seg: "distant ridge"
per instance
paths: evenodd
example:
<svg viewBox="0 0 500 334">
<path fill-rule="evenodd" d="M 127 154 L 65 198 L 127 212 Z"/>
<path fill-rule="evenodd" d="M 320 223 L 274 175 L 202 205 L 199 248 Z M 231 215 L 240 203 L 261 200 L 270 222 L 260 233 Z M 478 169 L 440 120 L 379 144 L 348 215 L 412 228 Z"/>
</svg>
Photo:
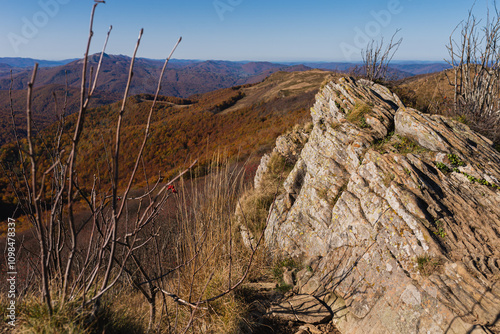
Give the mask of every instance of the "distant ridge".
<svg viewBox="0 0 500 334">
<path fill-rule="evenodd" d="M 228 88 L 233 86 L 259 82 L 275 72 L 282 71 L 288 72 L 297 71 L 306 71 L 314 68 L 328 71 L 349 72 L 355 65 L 359 67 L 360 63 L 335 62 L 300 62 L 282 63 L 259 61 L 192 60 L 178 59 L 173 59 L 170 63 L 166 73 L 161 94 L 185 98 L 191 95 L 209 92 L 217 89 Z M 50 61 L 27 58 L 11 58 L 5 57 L 0 59 L 0 90 L 8 90 L 10 86 L 10 77 L 11 69 L 14 77 L 13 89 L 25 89 L 33 66 L 37 61 L 41 67 L 38 73 L 36 85 L 65 85 L 67 79 L 70 87 L 76 87 L 80 85 L 81 59 L 72 59 L 57 61 Z M 102 71 L 99 78 L 98 90 L 113 93 L 122 92 L 125 86 L 130 57 L 123 55 L 105 54 Z M 156 86 L 156 81 L 163 64 L 163 60 L 137 58 L 131 94 L 135 94 L 153 92 Z M 407 62 L 395 62 L 391 67 L 391 76 L 397 79 L 407 78 L 416 75 L 438 72 L 449 67 L 445 62 L 427 62 L 409 61 Z M 90 64 L 95 66 L 99 60 L 100 54 L 90 55 Z"/>
<path fill-rule="evenodd" d="M 253 68 L 255 74 L 277 66 L 301 66 L 309 68 L 323 69 L 324 70 L 346 72 L 351 68 L 361 65 L 361 62 L 313 62 L 307 61 L 299 62 L 279 62 L 257 61 L 236 61 L 214 60 L 184 59 L 172 59 L 170 63 L 171 68 L 179 68 L 208 62 L 217 63 L 232 63 L 238 65 L 243 65 L 246 71 L 253 72 L 247 68 Z M 390 63 L 392 68 L 411 75 L 427 74 L 441 71 L 449 68 L 449 65 L 443 61 L 410 61 L 394 61 Z M 40 67 L 54 67 L 68 64 L 78 60 L 78 58 L 55 61 L 44 60 L 28 58 L 4 57 L 0 57 L 0 69 L 3 63 L 14 68 L 24 68 L 31 67 L 38 62 Z M 138 58 L 139 61 L 150 63 L 162 64 L 163 60 L 158 59 Z M 128 56 L 120 55 L 110 55 L 106 54 L 105 57 L 120 57 L 129 58 Z M 92 56 L 97 59 L 100 55 L 96 54 Z"/>
<path fill-rule="evenodd" d="M 40 67 L 54 67 L 64 65 L 76 60 L 77 59 L 69 59 L 57 61 L 53 61 L 36 59 L 29 58 L 9 57 L 0 57 L 0 64 L 5 64 L 10 66 L 14 68 L 22 68 L 31 67 L 38 63 Z"/>
<path fill-rule="evenodd" d="M 160 94 L 185 98 L 195 94 L 205 93 L 219 89 L 258 82 L 273 73 L 280 71 L 303 71 L 311 69 L 303 65 L 289 65 L 267 62 L 246 62 L 248 63 L 213 60 L 204 61 L 184 60 L 174 60 L 169 65 L 165 74 L 163 88 Z M 114 93 L 123 91 L 126 85 L 128 69 L 131 60 L 129 56 L 105 54 L 97 88 L 98 90 Z M 67 79 L 69 87 L 79 87 L 80 81 L 82 60 L 78 59 L 59 66 L 40 68 L 35 85 L 39 86 L 52 85 L 65 85 Z M 136 61 L 131 89 L 131 94 L 150 93 L 154 92 L 163 61 L 139 58 Z M 31 73 L 31 65 L 21 71 L 17 70 L 13 78 L 13 88 L 17 90 L 25 89 Z M 0 90 L 8 90 L 11 84 L 9 69 L 2 71 L 0 67 Z M 15 64 L 20 65 L 32 64 L 35 60 L 24 59 L 15 62 L 11 59 L 7 65 Z M 100 57 L 99 53 L 89 56 L 90 66 L 96 67 Z M 0 58 L 0 63 L 4 58 Z"/>
<path fill-rule="evenodd" d="M 401 79 L 410 76 L 440 72 L 451 67 L 445 62 L 414 61 L 393 61 L 390 66 Z M 294 62 L 286 64 L 295 65 L 299 64 L 313 68 L 322 69 L 332 71 L 348 72 L 352 68 L 356 66 L 361 66 L 362 62 L 304 62 L 298 63 Z"/>
</svg>

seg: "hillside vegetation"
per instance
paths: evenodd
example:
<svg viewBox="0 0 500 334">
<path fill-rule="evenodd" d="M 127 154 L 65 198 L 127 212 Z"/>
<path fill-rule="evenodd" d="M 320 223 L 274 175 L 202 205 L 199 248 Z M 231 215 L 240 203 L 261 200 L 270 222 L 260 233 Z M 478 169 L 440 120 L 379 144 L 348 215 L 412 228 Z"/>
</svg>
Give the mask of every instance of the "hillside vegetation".
<svg viewBox="0 0 500 334">
<path fill-rule="evenodd" d="M 322 70 L 349 73 L 354 64 L 350 63 L 326 63 L 282 64 L 266 62 L 239 62 L 221 61 L 171 60 L 164 78 L 165 83 L 160 93 L 166 96 L 194 99 L 201 94 L 239 85 L 259 83 L 272 74 L 280 71 L 289 72 L 308 71 L 312 68 L 317 68 Z M 39 131 L 56 121 L 54 92 L 61 113 L 67 99 L 65 114 L 70 115 L 78 110 L 82 60 L 68 60 L 59 62 L 40 61 L 40 68 L 38 72 L 33 99 L 33 114 L 35 125 Z M 21 135 L 25 136 L 26 89 L 35 60 L 22 58 L 0 58 L 0 130 L 0 145 L 12 141 L 10 98 L 9 90 L 12 86 L 12 98 L 16 122 Z M 119 100 L 126 84 L 126 74 L 131 58 L 126 56 L 105 54 L 96 92 L 91 102 L 92 107 L 103 106 Z M 138 58 L 135 65 L 134 76 L 131 85 L 131 94 L 143 94 L 153 91 L 162 63 L 157 60 Z M 441 70 L 446 64 L 410 64 L 392 64 L 391 71 L 399 73 L 394 75 L 402 78 L 421 73 L 426 73 Z M 96 68 L 100 55 L 92 55 L 89 59 L 89 66 Z M 281 95 L 289 94 L 286 87 Z M 278 76 L 273 80 L 278 80 Z"/>
<path fill-rule="evenodd" d="M 307 71 L 308 67 L 301 65 L 287 65 L 264 62 L 254 62 L 244 63 L 224 61 L 188 61 L 179 60 L 171 62 L 165 74 L 161 94 L 174 97 L 196 99 L 202 94 L 239 85 L 258 83 L 276 71 Z M 38 132 L 57 120 L 57 114 L 71 115 L 79 109 L 80 87 L 82 60 L 74 60 L 64 64 L 54 63 L 52 67 L 47 66 L 39 69 L 34 86 L 33 105 L 33 119 Z M 26 90 L 31 74 L 33 60 L 20 58 L 18 61 L 0 58 L 0 131 L 0 145 L 14 140 L 12 131 L 11 102 L 20 136 L 24 136 L 26 129 L 25 119 L 26 115 Z M 131 57 L 104 54 L 102 68 L 98 81 L 97 89 L 91 102 L 90 107 L 104 106 L 120 100 L 127 82 L 127 75 Z M 131 94 L 143 94 L 154 91 L 157 78 L 161 69 L 162 61 L 137 58 L 134 71 L 134 78 L 131 83 Z M 89 59 L 89 66 L 96 69 L 100 55 L 91 55 Z M 1 61 L 6 61 L 24 67 L 13 67 Z"/>
<path fill-rule="evenodd" d="M 36 89 L 33 95 L 33 118 L 36 129 L 40 131 L 51 125 L 58 119 L 60 115 L 70 115 L 77 111 L 79 107 L 79 89 L 73 87 L 69 89 L 62 85 L 51 84 Z M 7 90 L 0 90 L 0 145 L 11 142 L 15 139 L 12 127 L 13 122 L 12 117 L 13 113 L 18 133 L 23 138 L 26 134 L 26 90 L 14 90 L 10 92 Z M 120 99 L 119 93 L 112 93 L 96 92 L 95 96 L 90 105 L 92 107 L 110 104 Z"/>
<path fill-rule="evenodd" d="M 263 152 L 270 150 L 277 136 L 298 123 L 306 123 L 310 118 L 309 109 L 321 84 L 331 72 L 317 71 L 302 72 L 280 72 L 270 76 L 261 83 L 218 90 L 209 93 L 196 95 L 188 99 L 161 97 L 153 117 L 152 129 L 144 155 L 145 170 L 156 175 L 161 171 L 161 178 L 167 178 L 173 176 L 191 161 L 198 159 L 198 164 L 192 172 L 201 175 L 212 156 L 213 152 L 224 152 L 231 161 L 241 161 L 253 156 L 254 165 Z M 86 172 L 99 168 L 103 182 L 108 182 L 109 176 L 104 156 L 96 157 L 94 152 L 102 152 L 110 149 L 109 145 L 116 131 L 112 126 L 116 121 L 120 103 L 114 103 L 92 109 L 87 114 L 78 163 L 79 179 L 84 189 L 90 189 L 94 175 Z M 142 94 L 130 97 L 125 114 L 123 133 L 123 142 L 124 152 L 133 152 L 142 139 L 148 111 L 151 105 L 150 96 Z M 17 203 L 6 174 L 1 174 L 0 187 L 3 191 L 0 206 L 11 207 Z M 0 158 L 3 163 L 15 164 L 17 160 L 13 143 L 0 148 Z M 38 133 L 37 142 L 51 143 L 59 124 L 57 123 Z M 124 165 L 131 169 L 134 156 L 123 154 L 120 158 Z M 76 121 L 76 115 L 65 118 L 64 127 L 68 130 L 73 128 Z M 70 145 L 69 137 L 63 137 L 65 144 Z M 9 210 L 4 210 L 4 215 L 8 214 Z"/>
</svg>

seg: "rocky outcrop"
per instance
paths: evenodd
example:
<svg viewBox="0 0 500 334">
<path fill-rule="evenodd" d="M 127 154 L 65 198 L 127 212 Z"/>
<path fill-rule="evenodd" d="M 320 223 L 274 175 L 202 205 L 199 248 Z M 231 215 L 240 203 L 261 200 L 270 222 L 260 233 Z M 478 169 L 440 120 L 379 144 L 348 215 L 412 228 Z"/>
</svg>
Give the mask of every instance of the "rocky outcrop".
<svg viewBox="0 0 500 334">
<path fill-rule="evenodd" d="M 284 183 L 285 192 L 275 202 L 265 234 L 266 246 L 275 255 L 298 258 L 304 263 L 315 263 L 296 274 L 296 292 L 313 296 L 329 307 L 337 327 L 344 333 L 483 333 L 500 332 L 500 155 L 489 140 L 470 130 L 466 125 L 444 117 L 427 115 L 405 107 L 396 95 L 383 86 L 368 81 L 343 78 L 336 83 L 330 82 L 321 90 L 311 111 L 314 125 L 292 171 Z"/>
</svg>

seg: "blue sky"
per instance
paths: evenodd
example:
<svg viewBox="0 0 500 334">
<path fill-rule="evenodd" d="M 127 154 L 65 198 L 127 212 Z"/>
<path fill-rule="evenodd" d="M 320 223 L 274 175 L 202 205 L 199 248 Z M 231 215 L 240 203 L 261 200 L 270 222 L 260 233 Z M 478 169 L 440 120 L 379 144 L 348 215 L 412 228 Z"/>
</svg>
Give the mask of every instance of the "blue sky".
<svg viewBox="0 0 500 334">
<path fill-rule="evenodd" d="M 107 29 L 111 23 L 113 27 L 107 53 L 131 55 L 140 29 L 144 28 L 145 32 L 139 53 L 140 57 L 160 59 L 167 55 L 179 36 L 184 38 L 174 58 L 201 59 L 283 61 L 347 61 L 360 60 L 359 52 L 369 38 L 379 39 L 383 36 L 388 40 L 397 28 L 404 41 L 395 58 L 401 60 L 442 60 L 448 55 L 445 46 L 452 30 L 465 16 L 474 1 L 454 0 L 353 0 L 349 1 L 331 0 L 302 1 L 294 0 L 181 0 L 176 1 L 144 0 L 109 0 L 97 7 L 92 52 L 98 52 L 102 46 Z M 55 60 L 82 57 L 88 33 L 89 14 L 94 0 L 0 0 L 0 57 L 26 57 Z M 480 17 L 485 16 L 488 0 L 477 0 L 475 14 Z"/>
</svg>

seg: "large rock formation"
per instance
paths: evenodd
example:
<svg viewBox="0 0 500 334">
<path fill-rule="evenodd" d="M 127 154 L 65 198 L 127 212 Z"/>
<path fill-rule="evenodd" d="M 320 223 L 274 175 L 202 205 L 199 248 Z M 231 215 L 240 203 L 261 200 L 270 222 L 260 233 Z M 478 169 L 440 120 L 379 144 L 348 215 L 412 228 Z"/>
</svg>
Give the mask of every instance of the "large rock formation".
<svg viewBox="0 0 500 334">
<path fill-rule="evenodd" d="M 314 127 L 292 171 L 284 183 L 286 192 L 276 200 L 265 235 L 267 249 L 280 256 L 299 258 L 308 267 L 296 274 L 296 293 L 313 295 L 330 308 L 336 326 L 344 333 L 479 333 L 500 332 L 500 154 L 492 147 L 492 143 L 463 124 L 444 117 L 427 115 L 405 107 L 396 95 L 383 86 L 368 81 L 343 78 L 336 83 L 330 82 L 320 91 L 312 111 Z"/>
</svg>

